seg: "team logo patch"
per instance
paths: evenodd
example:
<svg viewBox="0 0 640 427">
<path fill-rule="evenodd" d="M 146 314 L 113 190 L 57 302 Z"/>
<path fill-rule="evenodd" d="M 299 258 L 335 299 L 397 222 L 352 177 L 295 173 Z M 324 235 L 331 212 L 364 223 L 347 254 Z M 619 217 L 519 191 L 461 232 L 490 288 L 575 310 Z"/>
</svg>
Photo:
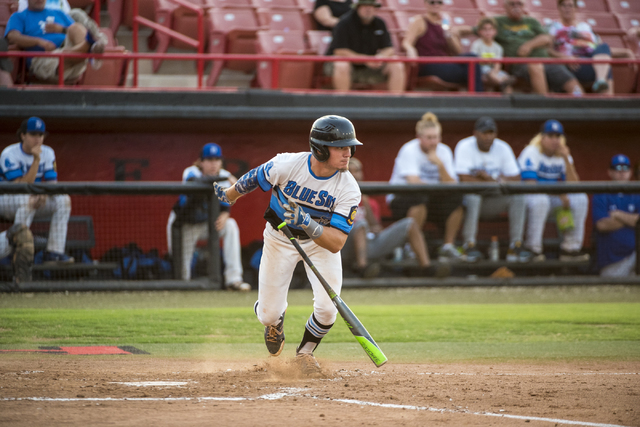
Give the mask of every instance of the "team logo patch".
<svg viewBox="0 0 640 427">
<path fill-rule="evenodd" d="M 350 226 L 352 226 L 355 220 L 358 208 L 357 206 L 353 206 L 351 209 L 347 219 L 347 224 Z"/>
</svg>

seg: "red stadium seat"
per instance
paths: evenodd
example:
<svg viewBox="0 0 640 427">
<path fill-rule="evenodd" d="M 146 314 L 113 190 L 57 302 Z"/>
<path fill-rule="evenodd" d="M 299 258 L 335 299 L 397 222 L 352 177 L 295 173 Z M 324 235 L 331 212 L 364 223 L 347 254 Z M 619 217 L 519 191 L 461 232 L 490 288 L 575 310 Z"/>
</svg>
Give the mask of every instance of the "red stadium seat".
<svg viewBox="0 0 640 427">
<path fill-rule="evenodd" d="M 109 0 L 107 3 L 107 10 L 110 16 L 110 23 L 109 27 L 114 34 L 116 34 L 121 24 L 124 24 L 131 28 L 133 21 L 133 0 Z M 156 5 L 155 0 L 138 0 L 139 15 L 153 21 L 156 17 Z"/>
<path fill-rule="evenodd" d="M 545 15 L 549 15 L 556 16 L 557 14 L 557 0 L 529 0 L 524 4 L 526 4 L 525 9 L 530 13 L 534 12 L 541 13 Z"/>
<path fill-rule="evenodd" d="M 386 26 L 389 32 L 396 32 L 400 30 L 398 24 L 394 15 L 394 12 L 388 9 L 379 9 L 377 15 L 380 18 L 385 21 Z"/>
<path fill-rule="evenodd" d="M 503 0 L 476 0 L 477 7 L 483 14 L 491 16 L 499 15 L 503 15 L 505 12 Z"/>
<path fill-rule="evenodd" d="M 576 0 L 577 11 L 581 12 L 585 11 L 586 12 L 599 13 L 606 12 L 610 12 L 610 10 L 606 0 Z"/>
<path fill-rule="evenodd" d="M 640 1 L 636 0 L 608 0 L 611 12 L 622 14 L 640 14 Z"/>
<path fill-rule="evenodd" d="M 407 11 L 411 13 L 424 13 L 425 11 L 424 0 L 387 0 L 387 8 L 388 8 L 394 11 Z"/>
<path fill-rule="evenodd" d="M 619 94 L 622 93 L 632 93 L 636 86 L 638 72 L 636 67 L 633 65 L 613 65 L 612 69 L 614 84 L 614 92 Z M 607 44 L 612 48 L 630 48 L 629 44 L 627 43 L 626 36 L 618 35 L 601 35 L 602 41 Z"/>
<path fill-rule="evenodd" d="M 205 0 L 205 5 L 214 8 L 253 8 L 252 0 Z"/>
<path fill-rule="evenodd" d="M 315 0 L 298 0 L 298 4 L 301 9 L 302 10 L 307 13 L 312 13 L 314 9 L 315 5 Z"/>
<path fill-rule="evenodd" d="M 451 25 L 454 26 L 475 26 L 478 22 L 482 16 L 479 10 L 465 9 L 463 10 L 458 9 L 447 11 L 450 17 Z"/>
<path fill-rule="evenodd" d="M 258 9 L 263 8 L 271 8 L 280 9 L 287 8 L 300 9 L 300 4 L 299 6 L 298 0 L 253 0 L 253 6 Z"/>
<path fill-rule="evenodd" d="M 332 31 L 308 30 L 306 33 L 310 48 L 318 55 L 325 55 L 328 48 L 332 40 Z"/>
<path fill-rule="evenodd" d="M 618 20 L 615 15 L 604 13 L 593 13 L 581 12 L 577 14 L 578 21 L 587 22 L 598 35 L 610 34 L 622 34 L 623 31 L 620 26 Z"/>
<path fill-rule="evenodd" d="M 208 45 L 208 52 L 215 53 L 256 54 L 257 32 L 260 28 L 256 14 L 252 8 L 225 8 L 223 9 L 212 9 L 207 16 L 208 23 L 210 27 Z M 207 81 L 207 86 L 215 86 L 222 69 L 226 68 L 246 72 L 253 72 L 257 66 L 253 61 L 214 61 L 212 68 Z"/>
<path fill-rule="evenodd" d="M 263 8 L 257 10 L 258 21 L 262 29 L 278 31 L 298 31 L 303 33 L 309 30 L 313 29 L 310 19 L 310 16 L 298 9 L 267 9 Z"/>
<path fill-rule="evenodd" d="M 444 0 L 444 6 L 443 10 L 448 12 L 450 9 L 469 10 L 477 10 L 477 6 L 473 0 Z"/>
<path fill-rule="evenodd" d="M 128 59 L 104 59 L 99 69 L 94 69 L 90 66 L 88 66 L 81 83 L 82 85 L 93 86 L 124 86 L 125 82 L 126 82 L 127 70 L 129 62 Z M 123 46 L 111 46 L 105 48 L 105 53 L 124 53 L 127 49 Z"/>
<path fill-rule="evenodd" d="M 393 12 L 395 21 L 400 32 L 402 33 L 406 32 L 409 26 L 413 19 L 419 14 L 414 11 L 406 10 L 402 10 Z"/>
<path fill-rule="evenodd" d="M 630 30 L 632 28 L 640 28 L 640 14 L 618 14 L 616 16 L 619 22 L 621 28 L 626 31 Z"/>
<path fill-rule="evenodd" d="M 308 49 L 304 41 L 304 33 L 292 31 L 287 32 L 279 31 L 258 31 L 257 36 L 257 53 L 270 54 L 303 55 L 312 55 L 316 53 Z M 278 88 L 310 89 L 313 85 L 314 67 L 314 62 L 294 61 L 281 61 L 278 65 Z M 272 66 L 270 62 L 265 61 L 259 63 L 256 78 L 258 86 L 262 88 L 272 88 Z"/>
</svg>

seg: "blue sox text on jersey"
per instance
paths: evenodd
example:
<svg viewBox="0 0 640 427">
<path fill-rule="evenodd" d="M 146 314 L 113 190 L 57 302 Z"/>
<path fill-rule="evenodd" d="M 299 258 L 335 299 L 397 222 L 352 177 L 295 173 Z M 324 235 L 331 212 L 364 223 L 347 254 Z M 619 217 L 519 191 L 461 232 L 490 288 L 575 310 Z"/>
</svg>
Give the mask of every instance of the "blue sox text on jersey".
<svg viewBox="0 0 640 427">
<path fill-rule="evenodd" d="M 334 196 L 329 195 L 327 191 L 320 191 L 319 193 L 307 187 L 302 187 L 291 179 L 286 185 L 283 191 L 288 197 L 320 207 L 324 207 L 332 210 L 336 200 Z"/>
</svg>

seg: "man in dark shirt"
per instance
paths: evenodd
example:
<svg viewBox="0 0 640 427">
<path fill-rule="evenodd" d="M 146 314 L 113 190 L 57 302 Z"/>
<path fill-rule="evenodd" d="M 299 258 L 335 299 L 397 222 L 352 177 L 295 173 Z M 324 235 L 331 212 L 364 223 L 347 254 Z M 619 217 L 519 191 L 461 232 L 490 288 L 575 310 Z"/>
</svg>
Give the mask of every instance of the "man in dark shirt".
<svg viewBox="0 0 640 427">
<path fill-rule="evenodd" d="M 382 62 L 375 59 L 380 58 L 395 57 L 395 52 L 385 22 L 377 16 L 377 9 L 382 5 L 375 0 L 360 0 L 353 3 L 351 11 L 344 15 L 333 30 L 333 39 L 327 51 L 327 55 L 347 57 L 366 57 L 371 59 L 366 62 L 353 63 L 345 61 L 329 62 L 325 63 L 325 74 L 332 76 L 334 88 L 341 91 L 348 91 L 353 83 L 377 84 L 387 81 L 389 91 L 400 93 L 405 90 L 406 80 L 404 62 Z"/>
</svg>

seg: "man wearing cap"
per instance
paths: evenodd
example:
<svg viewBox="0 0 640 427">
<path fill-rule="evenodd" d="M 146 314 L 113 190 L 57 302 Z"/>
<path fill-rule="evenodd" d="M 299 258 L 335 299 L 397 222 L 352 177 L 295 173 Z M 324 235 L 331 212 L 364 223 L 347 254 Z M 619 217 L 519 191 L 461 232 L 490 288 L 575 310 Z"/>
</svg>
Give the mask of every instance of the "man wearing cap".
<svg viewBox="0 0 640 427">
<path fill-rule="evenodd" d="M 406 82 L 405 68 L 403 62 L 379 62 L 376 58 L 387 58 L 396 56 L 385 21 L 376 16 L 377 9 L 382 5 L 375 0 L 358 0 L 352 4 L 352 10 L 343 16 L 334 28 L 332 41 L 327 51 L 327 55 L 347 57 L 356 57 L 371 58 L 366 62 L 351 63 L 346 61 L 326 62 L 324 67 L 325 75 L 332 76 L 334 89 L 347 92 L 351 87 L 352 83 L 377 84 L 387 81 L 389 90 L 400 94 L 405 90 Z"/>
<path fill-rule="evenodd" d="M 181 271 L 181 279 L 186 280 L 191 280 L 192 260 L 198 240 L 208 238 L 208 202 L 206 197 L 181 195 L 171 211 L 167 226 L 167 238 L 169 254 L 175 249 L 182 254 L 178 261 Z M 251 286 L 243 281 L 243 273 L 239 229 L 236 221 L 230 217 L 230 204 L 220 202 L 220 213 L 216 221 L 216 227 L 223 244 L 224 272 L 225 285 L 228 290 L 250 291 Z M 214 143 L 208 143 L 203 146 L 199 157 L 194 164 L 183 171 L 183 182 L 202 182 L 211 183 L 219 178 L 227 178 L 220 182 L 228 187 L 237 181 L 231 173 L 223 168 L 223 159 L 221 147 Z M 173 237 L 182 236 L 181 243 L 181 250 L 177 249 L 178 245 L 172 245 Z"/>
<path fill-rule="evenodd" d="M 589 260 L 589 254 L 582 251 L 582 247 L 584 239 L 584 230 L 588 208 L 588 196 L 584 193 L 570 193 L 560 195 L 532 194 L 526 195 L 527 215 L 527 229 L 525 243 L 526 248 L 533 252 L 533 261 L 542 261 L 546 259 L 543 249 L 543 234 L 548 215 L 553 210 L 560 220 L 557 225 L 562 235 L 562 240 L 560 246 L 560 261 L 585 261 Z M 567 181 L 576 183 L 580 180 L 567 144 L 562 124 L 556 120 L 547 120 L 542 126 L 540 131 L 523 150 L 518 158 L 521 171 L 522 181 L 546 183 Z"/>
<path fill-rule="evenodd" d="M 597 232 L 596 244 L 597 250 L 597 264 L 600 270 L 600 275 L 604 277 L 622 277 L 635 275 L 636 261 L 636 249 L 635 228 L 638 222 L 640 207 L 640 194 L 616 193 L 593 194 L 592 209 L 594 228 Z M 609 167 L 608 174 L 612 181 L 621 182 L 627 182 L 631 180 L 632 171 L 629 158 L 623 154 L 618 154 L 612 157 Z"/>
<path fill-rule="evenodd" d="M 475 122 L 474 135 L 461 140 L 456 145 L 454 154 L 455 170 L 461 182 L 493 182 L 520 181 L 520 169 L 512 149 L 508 143 L 497 138 L 497 125 L 491 117 L 481 117 Z M 476 261 L 482 259 L 482 255 L 476 248 L 476 241 L 479 219 L 488 220 L 497 219 L 501 213 L 508 212 L 510 228 L 510 244 L 506 259 L 513 262 L 526 262 L 530 260 L 532 254 L 525 250 L 522 245 L 525 220 L 525 195 L 512 195 L 484 196 L 477 194 L 466 194 L 463 202 L 466 209 L 465 220 L 462 232 L 466 257 L 467 261 Z"/>
<path fill-rule="evenodd" d="M 36 182 L 49 183 L 57 183 L 56 157 L 53 148 L 43 144 L 46 134 L 46 129 L 44 121 L 37 117 L 32 117 L 23 121 L 17 132 L 20 142 L 10 145 L 4 149 L 0 155 L 0 180 L 5 182 L 26 183 L 32 184 Z M 0 196 L 0 216 L 13 221 L 17 224 L 23 224 L 30 227 L 34 217 L 46 217 L 51 216 L 51 220 L 46 249 L 43 256 L 43 263 L 70 263 L 75 260 L 65 254 L 68 223 L 71 211 L 71 203 L 69 195 L 15 195 L 9 194 Z M 12 252 L 4 232 L 0 236 L 0 257 L 4 257 Z"/>
</svg>

